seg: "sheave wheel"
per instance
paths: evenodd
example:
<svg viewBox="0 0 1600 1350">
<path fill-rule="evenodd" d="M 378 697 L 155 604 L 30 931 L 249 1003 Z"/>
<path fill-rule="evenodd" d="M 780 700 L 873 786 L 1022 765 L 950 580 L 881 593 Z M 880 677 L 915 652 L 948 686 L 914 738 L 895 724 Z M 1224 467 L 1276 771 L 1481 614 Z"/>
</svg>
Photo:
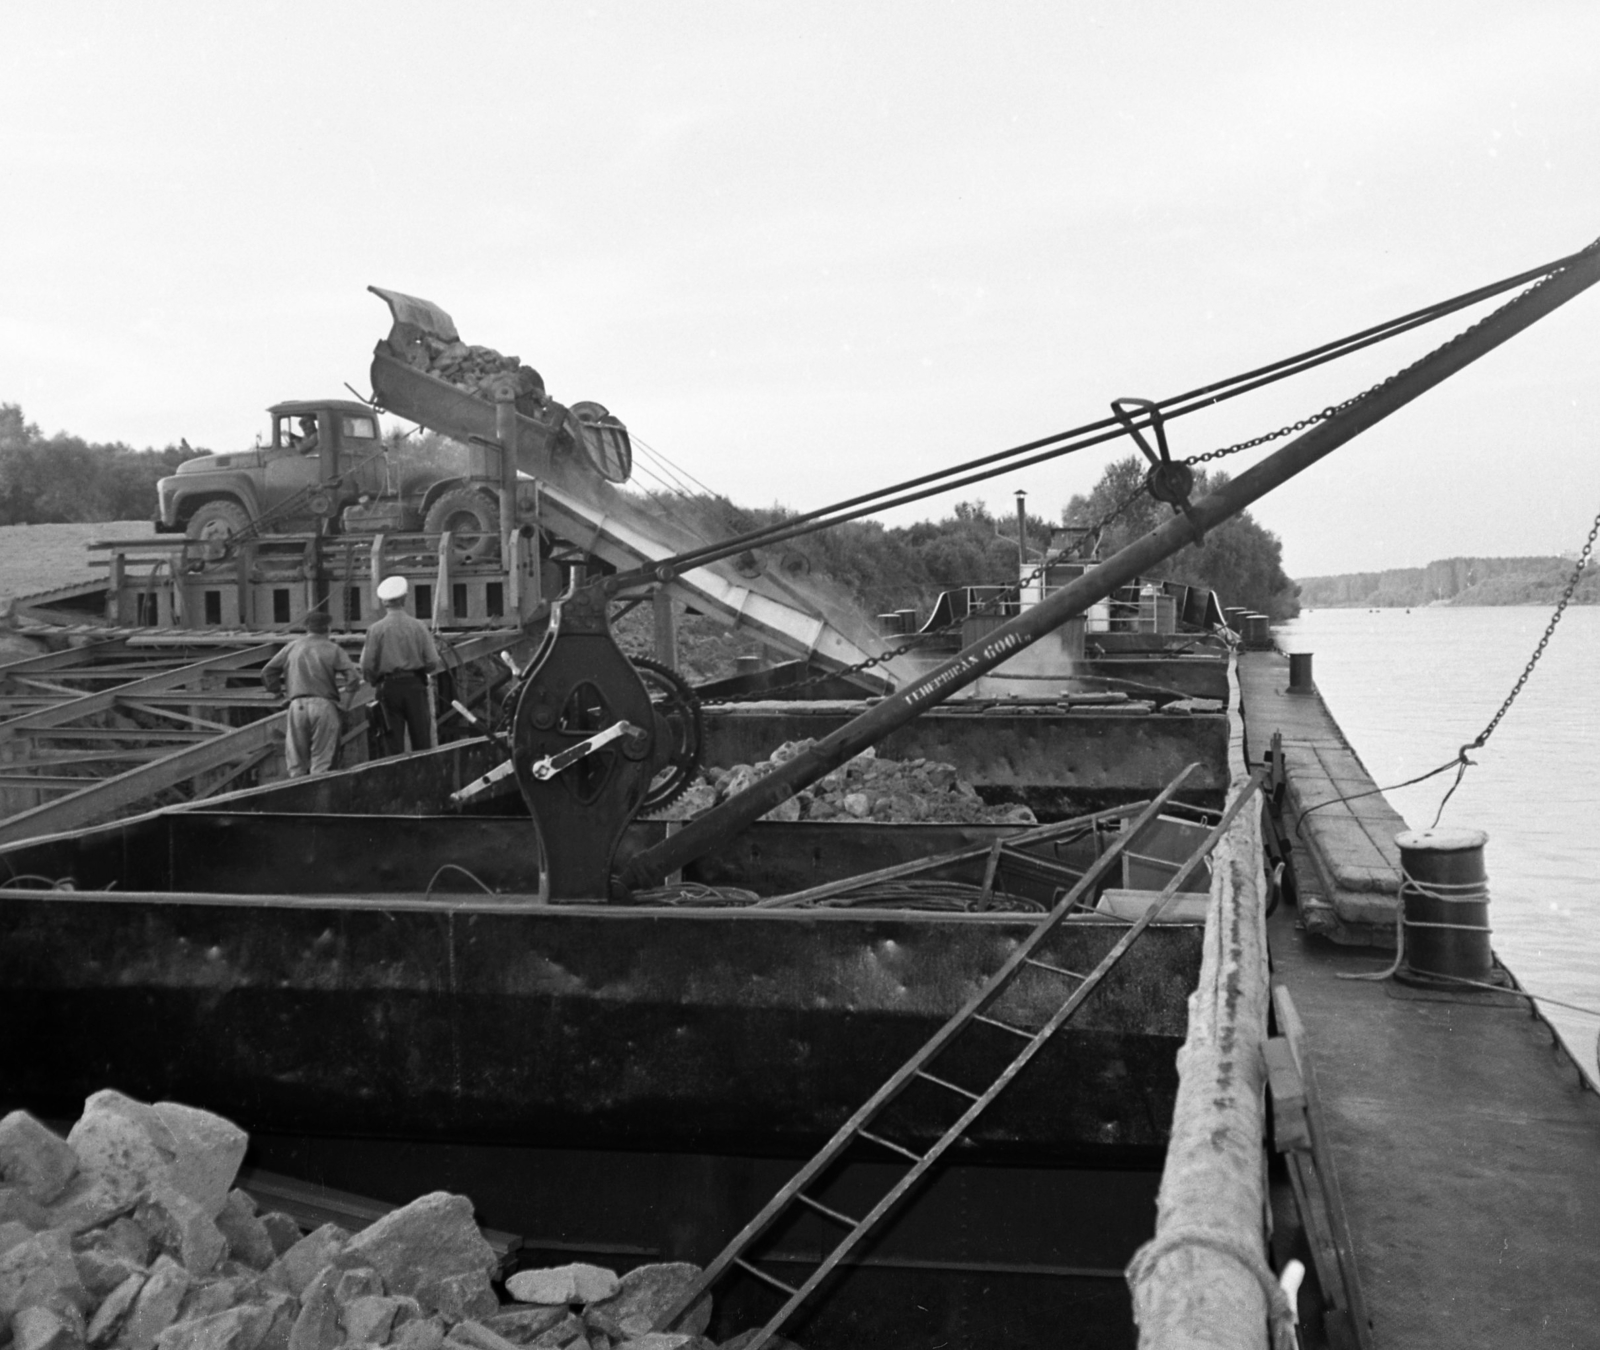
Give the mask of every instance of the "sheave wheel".
<svg viewBox="0 0 1600 1350">
<path fill-rule="evenodd" d="M 464 534 L 482 536 L 474 539 L 463 540 L 459 545 L 452 538 L 452 556 L 456 561 L 465 562 L 489 561 L 499 555 L 499 505 L 485 493 L 474 488 L 458 487 L 447 490 L 429 507 L 424 520 L 424 530 L 429 533 L 452 532 L 453 536 Z"/>
<path fill-rule="evenodd" d="M 207 563 L 222 560 L 227 554 L 229 541 L 248 527 L 250 520 L 248 513 L 238 502 L 226 498 L 204 502 L 194 511 L 186 525 L 186 537 L 200 545 L 194 552 Z"/>
<path fill-rule="evenodd" d="M 701 708 L 691 686 L 670 667 L 647 658 L 630 655 L 629 659 L 648 689 L 657 725 L 657 736 L 665 735 L 671 748 L 666 764 L 655 775 L 640 807 L 640 815 L 660 810 L 674 802 L 690 785 L 699 766 L 703 732 Z"/>
</svg>

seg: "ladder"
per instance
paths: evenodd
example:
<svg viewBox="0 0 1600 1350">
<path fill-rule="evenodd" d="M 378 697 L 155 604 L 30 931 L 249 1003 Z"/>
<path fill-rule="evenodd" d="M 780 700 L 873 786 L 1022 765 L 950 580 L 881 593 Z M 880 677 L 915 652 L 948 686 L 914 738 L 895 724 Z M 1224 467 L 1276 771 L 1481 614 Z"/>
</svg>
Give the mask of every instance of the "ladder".
<svg viewBox="0 0 1600 1350">
<path fill-rule="evenodd" d="M 787 1300 L 744 1349 L 760 1350 L 829 1274 L 918 1182 L 1081 1005 L 1162 910 L 1220 838 L 1261 779 L 1258 773 L 1248 790 L 1237 794 L 1222 818 L 1147 909 L 1089 973 L 1081 974 L 1036 958 L 1032 955 L 1154 818 L 1198 765 L 1190 764 L 1168 783 L 1044 918 L 981 989 L 902 1065 L 734 1238 L 654 1325 L 657 1330 L 667 1330 L 734 1266 L 785 1294 Z M 796 1203 L 847 1230 L 843 1238 L 798 1287 L 783 1282 L 745 1256 L 764 1232 Z M 905 1159 L 909 1167 L 868 1213 L 859 1218 L 844 1214 L 806 1194 L 806 1187 L 858 1139 Z M 965 1109 L 925 1153 L 918 1153 L 868 1128 L 903 1090 L 920 1078 L 963 1100 Z M 928 1067 L 959 1033 L 974 1023 L 986 1024 L 1025 1043 L 986 1089 L 976 1092 L 930 1072 Z M 1068 983 L 1068 996 L 1043 1027 L 1033 1033 L 984 1013 L 1025 967 L 1047 972 Z"/>
</svg>

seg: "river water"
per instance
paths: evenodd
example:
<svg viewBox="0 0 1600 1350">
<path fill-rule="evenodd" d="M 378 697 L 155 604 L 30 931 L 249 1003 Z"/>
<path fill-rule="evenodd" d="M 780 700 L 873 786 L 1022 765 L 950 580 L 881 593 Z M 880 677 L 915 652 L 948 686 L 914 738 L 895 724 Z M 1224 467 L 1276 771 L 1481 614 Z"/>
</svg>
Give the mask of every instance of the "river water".
<svg viewBox="0 0 1600 1350">
<path fill-rule="evenodd" d="M 1596 681 L 1600 674 L 1600 607 L 1568 608 L 1527 683 L 1447 804 L 1441 825 L 1486 830 L 1494 949 L 1529 991 L 1600 1010 L 1600 714 L 1596 708 Z M 1274 630 L 1282 650 L 1313 653 L 1313 675 L 1327 705 L 1377 784 L 1386 788 L 1454 759 L 1458 749 L 1481 732 L 1516 682 L 1549 622 L 1552 609 L 1535 607 L 1431 607 L 1408 610 L 1322 609 L 1308 612 Z M 1454 771 L 1385 795 L 1413 829 L 1429 828 L 1454 775 Z M 1600 1018 L 1547 1005 L 1542 1009 L 1593 1079 Z"/>
</svg>

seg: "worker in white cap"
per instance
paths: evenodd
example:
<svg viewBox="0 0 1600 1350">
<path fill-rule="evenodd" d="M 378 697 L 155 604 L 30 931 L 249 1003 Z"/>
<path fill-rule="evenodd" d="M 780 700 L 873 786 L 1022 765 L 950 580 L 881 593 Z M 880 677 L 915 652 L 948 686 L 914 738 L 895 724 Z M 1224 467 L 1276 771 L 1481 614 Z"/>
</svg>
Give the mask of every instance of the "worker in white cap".
<svg viewBox="0 0 1600 1350">
<path fill-rule="evenodd" d="M 387 756 L 403 753 L 408 729 L 412 751 L 433 747 L 427 676 L 444 668 L 429 628 L 405 610 L 409 584 L 404 577 L 390 576 L 377 585 L 376 596 L 385 606 L 385 614 L 369 627 L 360 663 L 363 676 L 377 691 L 380 754 Z"/>
</svg>

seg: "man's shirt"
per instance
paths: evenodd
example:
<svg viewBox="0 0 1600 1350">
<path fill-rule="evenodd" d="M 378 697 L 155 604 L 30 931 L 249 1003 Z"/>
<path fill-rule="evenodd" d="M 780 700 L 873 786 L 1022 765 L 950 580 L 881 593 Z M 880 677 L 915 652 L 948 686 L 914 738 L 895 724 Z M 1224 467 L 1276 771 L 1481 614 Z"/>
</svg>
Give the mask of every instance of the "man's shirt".
<svg viewBox="0 0 1600 1350">
<path fill-rule="evenodd" d="M 307 634 L 297 638 L 278 651 L 263 668 L 263 680 L 269 691 L 276 692 L 281 687 L 289 698 L 318 697 L 338 701 L 341 693 L 341 681 L 352 687 L 360 682 L 360 674 L 350 657 L 328 637 L 318 634 Z"/>
<path fill-rule="evenodd" d="M 401 671 L 436 671 L 444 668 L 434 640 L 426 625 L 401 609 L 389 609 L 368 631 L 360 662 L 362 675 L 373 685 L 384 676 Z"/>
</svg>

